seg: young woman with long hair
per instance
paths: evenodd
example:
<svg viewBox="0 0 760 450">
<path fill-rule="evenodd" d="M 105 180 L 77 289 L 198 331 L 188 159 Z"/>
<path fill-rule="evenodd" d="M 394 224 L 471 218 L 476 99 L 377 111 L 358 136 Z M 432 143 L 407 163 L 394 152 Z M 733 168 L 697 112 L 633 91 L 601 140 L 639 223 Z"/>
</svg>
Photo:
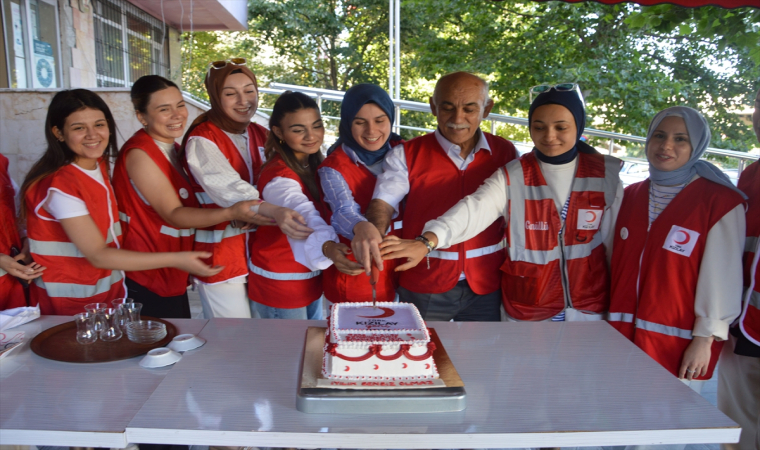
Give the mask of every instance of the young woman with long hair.
<svg viewBox="0 0 760 450">
<path fill-rule="evenodd" d="M 201 261 L 210 255 L 205 252 L 149 253 L 121 250 L 121 230 L 116 200 L 109 178 L 109 161 L 116 155 L 115 123 L 108 106 L 96 93 L 83 89 L 59 91 L 53 98 L 47 113 L 45 132 L 48 147 L 39 161 L 32 167 L 22 186 L 31 254 L 35 261 L 48 268 L 31 284 L 31 301 L 39 303 L 42 314 L 71 315 L 82 311 L 87 303 L 106 302 L 125 295 L 122 270 L 133 271 L 172 267 L 198 275 L 209 276 L 219 272 L 221 268 L 211 268 Z"/>
<path fill-rule="evenodd" d="M 324 212 L 317 176 L 317 168 L 324 158 L 321 151 L 325 128 L 316 102 L 304 94 L 289 91 L 282 94 L 275 103 L 270 120 L 270 134 L 265 145 L 267 161 L 262 170 L 258 184 L 265 202 L 294 209 L 304 217 L 309 228 L 315 230 L 305 239 L 292 239 L 274 227 L 261 227 L 250 247 L 248 294 L 257 315 L 263 318 L 320 319 L 321 315 L 322 278 L 321 271 L 331 266 L 333 262 L 323 255 L 323 245 L 338 241 L 335 230 L 325 223 L 320 214 Z"/>
<path fill-rule="evenodd" d="M 184 156 L 194 193 L 202 207 L 213 209 L 229 207 L 240 201 L 259 200 L 259 191 L 256 187 L 264 157 L 264 146 L 268 133 L 264 127 L 251 122 L 258 106 L 258 92 L 256 78 L 244 58 L 234 58 L 224 61 L 215 61 L 209 64 L 205 82 L 212 109 L 197 117 L 186 134 L 183 144 Z M 212 252 L 212 264 L 224 266 L 223 271 L 212 277 L 195 277 L 206 317 L 251 317 L 250 305 L 246 295 L 247 265 L 247 247 L 257 234 L 234 222 L 226 221 L 213 226 L 195 231 L 195 248 Z M 285 233 L 294 238 L 305 238 L 312 231 L 303 224 L 303 218 L 293 211 L 285 208 L 276 211 L 270 210 L 271 206 L 265 203 L 260 206 L 262 213 L 273 217 Z M 272 221 L 258 214 L 253 225 L 273 225 Z"/>
</svg>

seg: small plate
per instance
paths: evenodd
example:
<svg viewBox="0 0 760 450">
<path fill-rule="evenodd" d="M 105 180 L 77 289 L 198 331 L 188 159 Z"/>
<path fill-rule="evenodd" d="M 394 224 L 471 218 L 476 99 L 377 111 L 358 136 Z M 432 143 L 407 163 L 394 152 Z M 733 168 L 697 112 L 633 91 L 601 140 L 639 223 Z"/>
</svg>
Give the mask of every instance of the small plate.
<svg viewBox="0 0 760 450">
<path fill-rule="evenodd" d="M 200 337 L 196 336 L 192 334 L 182 334 L 175 337 L 167 346 L 169 348 L 175 351 L 179 352 L 183 352 L 191 350 L 198 348 L 202 346 L 206 343 L 206 340 Z"/>
<path fill-rule="evenodd" d="M 168 348 L 163 347 L 154 349 L 148 352 L 146 356 L 140 361 L 139 366 L 146 368 L 155 368 L 168 366 L 174 364 L 179 361 L 182 357 L 179 353 Z"/>
</svg>

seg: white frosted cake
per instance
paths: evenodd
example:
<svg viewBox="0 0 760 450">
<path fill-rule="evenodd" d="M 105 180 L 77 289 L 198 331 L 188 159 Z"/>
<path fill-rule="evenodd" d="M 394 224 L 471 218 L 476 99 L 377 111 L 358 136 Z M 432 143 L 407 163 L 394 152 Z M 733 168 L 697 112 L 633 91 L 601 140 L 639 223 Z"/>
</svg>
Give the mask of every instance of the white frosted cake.
<svg viewBox="0 0 760 450">
<path fill-rule="evenodd" d="M 431 342 L 429 332 L 415 305 L 404 303 L 379 302 L 375 309 L 370 301 L 364 303 L 337 303 L 332 308 L 326 333 L 322 370 L 323 376 L 331 380 L 342 380 L 363 381 L 367 380 L 390 381 L 407 381 L 430 380 L 438 378 L 438 372 L 432 356 L 436 346 Z"/>
</svg>

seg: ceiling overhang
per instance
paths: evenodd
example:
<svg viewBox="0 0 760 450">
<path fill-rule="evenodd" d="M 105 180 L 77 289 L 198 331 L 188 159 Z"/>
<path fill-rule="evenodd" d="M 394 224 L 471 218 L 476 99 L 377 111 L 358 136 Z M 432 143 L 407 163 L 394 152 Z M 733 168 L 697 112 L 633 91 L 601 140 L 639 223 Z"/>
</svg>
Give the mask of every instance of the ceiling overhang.
<svg viewBox="0 0 760 450">
<path fill-rule="evenodd" d="M 184 31 L 242 31 L 247 30 L 248 22 L 247 17 L 248 13 L 247 0 L 127 0 L 131 3 L 160 20 L 164 20 L 170 27 Z"/>
</svg>

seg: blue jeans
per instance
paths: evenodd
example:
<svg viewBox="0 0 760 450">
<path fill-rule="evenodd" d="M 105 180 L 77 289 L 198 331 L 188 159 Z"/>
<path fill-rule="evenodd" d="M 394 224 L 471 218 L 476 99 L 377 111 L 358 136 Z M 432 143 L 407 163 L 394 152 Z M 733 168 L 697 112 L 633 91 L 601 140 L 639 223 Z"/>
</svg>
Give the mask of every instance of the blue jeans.
<svg viewBox="0 0 760 450">
<path fill-rule="evenodd" d="M 291 309 L 270 307 L 254 301 L 251 302 L 251 309 L 258 317 L 268 319 L 295 319 L 322 320 L 322 297 L 321 297 L 305 307 Z"/>
</svg>

